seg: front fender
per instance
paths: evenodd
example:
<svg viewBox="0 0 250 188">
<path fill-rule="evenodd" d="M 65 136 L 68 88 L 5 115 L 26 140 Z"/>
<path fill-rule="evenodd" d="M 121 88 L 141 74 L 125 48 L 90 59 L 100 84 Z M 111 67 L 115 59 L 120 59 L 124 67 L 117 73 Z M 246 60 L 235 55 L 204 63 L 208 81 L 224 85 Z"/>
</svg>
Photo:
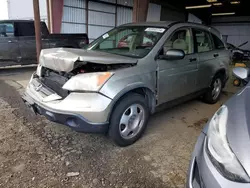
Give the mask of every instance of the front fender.
<svg viewBox="0 0 250 188">
<path fill-rule="evenodd" d="M 139 88 L 146 88 L 150 90 L 154 93 L 155 93 L 156 89 L 156 73 L 155 71 L 149 72 L 144 72 L 138 68 L 140 67 L 135 66 L 135 67 L 128 68 L 118 71 L 116 71 L 114 75 L 109 79 L 101 89 L 99 92 L 112 99 L 116 99 L 119 98 L 126 93 L 134 89 Z"/>
</svg>

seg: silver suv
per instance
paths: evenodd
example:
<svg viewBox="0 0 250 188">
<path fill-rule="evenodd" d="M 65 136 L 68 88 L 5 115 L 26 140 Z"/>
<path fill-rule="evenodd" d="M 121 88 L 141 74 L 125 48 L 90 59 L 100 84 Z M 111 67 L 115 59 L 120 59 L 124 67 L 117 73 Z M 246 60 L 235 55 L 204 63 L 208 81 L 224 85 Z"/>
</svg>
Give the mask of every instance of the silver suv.
<svg viewBox="0 0 250 188">
<path fill-rule="evenodd" d="M 80 132 L 90 132 L 107 133 L 115 143 L 121 146 L 130 145 L 140 138 L 146 127 L 149 115 L 164 107 L 168 107 L 194 97 L 200 96 L 208 103 L 217 103 L 222 89 L 224 87 L 228 77 L 228 67 L 230 59 L 229 51 L 225 47 L 218 32 L 210 27 L 191 23 L 169 22 L 160 22 L 158 23 L 133 23 L 120 26 L 106 33 L 91 43 L 86 50 L 61 48 L 45 49 L 41 52 L 39 64 L 37 70 L 32 76 L 23 98 L 26 104 L 36 113 L 46 116 L 49 120 L 66 125 Z"/>
</svg>

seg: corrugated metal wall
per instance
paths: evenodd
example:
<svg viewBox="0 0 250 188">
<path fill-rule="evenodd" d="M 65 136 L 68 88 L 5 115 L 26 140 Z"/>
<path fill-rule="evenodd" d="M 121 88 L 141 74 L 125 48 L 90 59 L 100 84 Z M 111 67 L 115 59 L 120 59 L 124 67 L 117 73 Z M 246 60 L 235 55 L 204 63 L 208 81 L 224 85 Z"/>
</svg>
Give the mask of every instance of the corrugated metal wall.
<svg viewBox="0 0 250 188">
<path fill-rule="evenodd" d="M 117 4 L 119 5 L 123 5 L 133 7 L 133 0 L 117 0 Z"/>
<path fill-rule="evenodd" d="M 161 13 L 161 5 L 156 4 L 152 3 L 149 3 L 147 18 L 147 21 L 160 21 Z"/>
<path fill-rule="evenodd" d="M 94 2 L 90 1 L 89 4 L 89 9 L 88 14 L 89 14 L 88 18 L 88 23 L 89 39 L 92 40 L 100 36 L 101 35 L 114 27 L 115 27 L 115 5 L 104 4 L 100 2 Z"/>
<path fill-rule="evenodd" d="M 86 21 L 85 14 L 86 16 L 85 9 L 85 0 L 64 0 L 63 15 L 62 21 L 62 25 L 61 32 L 64 33 L 85 33 L 86 31 Z"/>
<path fill-rule="evenodd" d="M 132 9 L 131 9 L 124 7 L 117 7 L 117 26 L 128 23 L 132 22 Z"/>
<path fill-rule="evenodd" d="M 89 0 L 88 5 L 88 10 L 86 10 L 86 4 L 85 0 L 64 0 L 63 16 L 62 21 L 62 26 L 61 33 L 86 33 L 86 11 L 88 11 L 88 33 L 90 41 L 94 40 L 98 37 L 116 26 L 127 23 L 132 22 L 132 12 L 133 0 L 103 0 L 97 1 L 93 0 Z M 117 15 L 116 12 L 116 1 L 117 3 Z M 117 19 L 117 24 L 116 22 Z"/>
</svg>

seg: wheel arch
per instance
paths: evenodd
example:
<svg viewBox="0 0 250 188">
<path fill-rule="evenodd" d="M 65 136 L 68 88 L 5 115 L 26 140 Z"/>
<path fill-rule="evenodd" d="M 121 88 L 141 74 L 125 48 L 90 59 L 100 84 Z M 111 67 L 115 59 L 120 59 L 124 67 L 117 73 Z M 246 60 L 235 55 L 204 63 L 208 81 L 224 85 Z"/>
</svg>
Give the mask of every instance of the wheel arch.
<svg viewBox="0 0 250 188">
<path fill-rule="evenodd" d="M 224 89 L 225 86 L 227 77 L 226 79 L 226 69 L 224 68 L 220 68 L 220 69 L 216 71 L 214 75 L 212 80 L 211 81 L 210 85 L 211 85 L 214 78 L 218 76 L 222 76 L 222 77 L 223 81 L 222 79 L 223 84 L 222 82 L 223 86 Z"/>
<path fill-rule="evenodd" d="M 110 112 L 108 116 L 108 120 L 110 120 L 111 115 L 114 109 L 119 102 L 120 101 L 126 96 L 131 93 L 137 93 L 143 96 L 146 100 L 148 104 L 149 108 L 151 114 L 154 113 L 156 104 L 155 92 L 153 91 L 149 88 L 143 85 L 139 85 L 135 86 L 129 87 L 125 89 L 118 93 L 114 99 L 113 100 L 112 105 L 111 103 L 111 108 Z"/>
</svg>

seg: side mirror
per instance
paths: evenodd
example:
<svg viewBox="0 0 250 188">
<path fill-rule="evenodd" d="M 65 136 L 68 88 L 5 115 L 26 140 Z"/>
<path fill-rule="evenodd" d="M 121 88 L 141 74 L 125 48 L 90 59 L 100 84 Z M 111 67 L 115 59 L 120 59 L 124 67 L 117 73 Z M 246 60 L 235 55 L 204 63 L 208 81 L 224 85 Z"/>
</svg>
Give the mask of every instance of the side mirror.
<svg viewBox="0 0 250 188">
<path fill-rule="evenodd" d="M 160 59 L 173 60 L 180 60 L 184 58 L 185 56 L 185 52 L 183 50 L 175 49 L 172 49 L 168 50 L 165 54 L 165 55 L 160 56 Z"/>
<path fill-rule="evenodd" d="M 237 68 L 233 68 L 233 75 L 234 75 L 239 78 L 244 80 L 245 79 L 248 77 L 248 72 L 249 72 L 247 68 L 239 67 L 235 67 Z"/>
</svg>

